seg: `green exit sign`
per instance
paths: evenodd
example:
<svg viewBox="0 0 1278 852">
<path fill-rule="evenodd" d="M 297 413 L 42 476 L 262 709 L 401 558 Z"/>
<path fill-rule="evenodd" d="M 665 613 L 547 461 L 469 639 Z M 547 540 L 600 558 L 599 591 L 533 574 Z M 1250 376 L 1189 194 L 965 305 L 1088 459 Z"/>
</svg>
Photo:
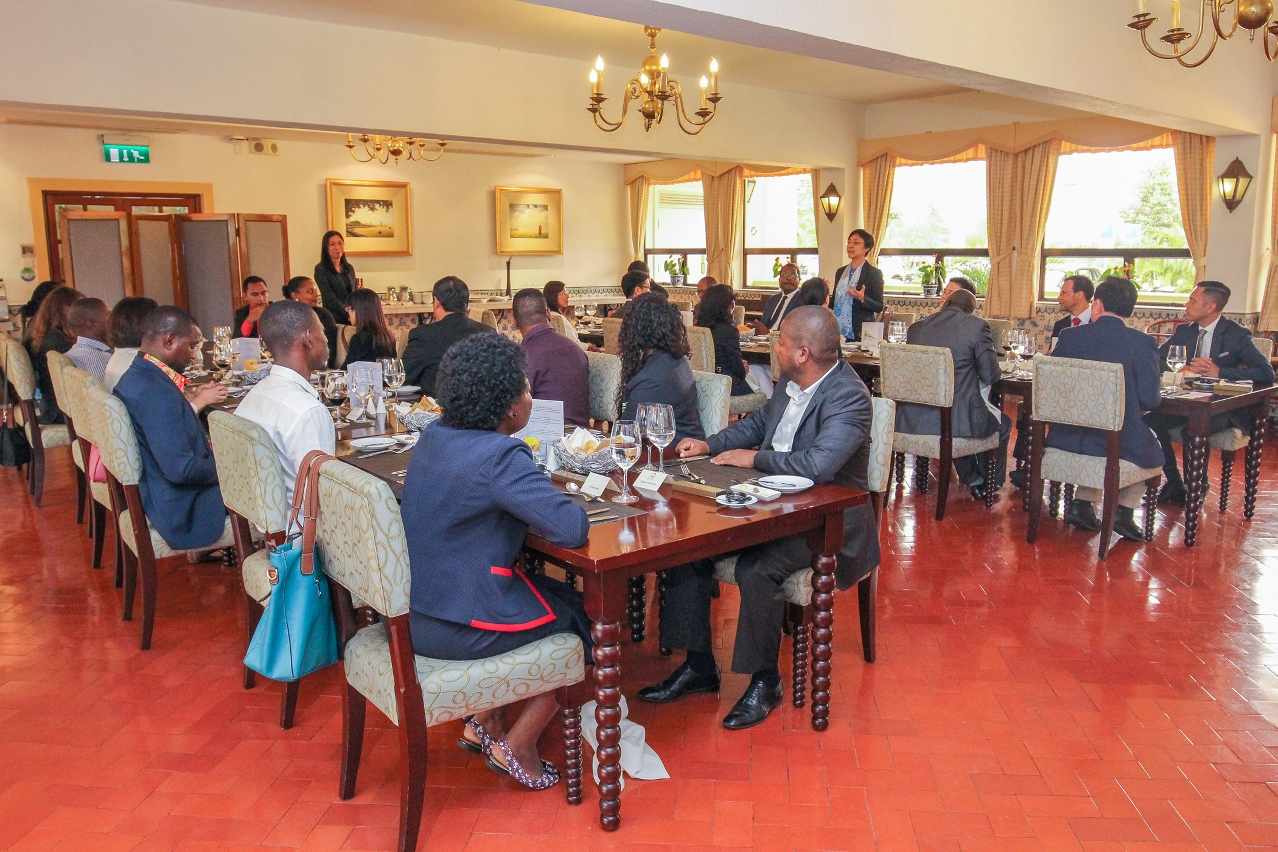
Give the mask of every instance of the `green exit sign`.
<svg viewBox="0 0 1278 852">
<path fill-rule="evenodd" d="M 136 145 L 107 143 L 103 142 L 104 161 L 112 163 L 133 163 L 144 164 L 150 162 L 149 145 Z"/>
</svg>

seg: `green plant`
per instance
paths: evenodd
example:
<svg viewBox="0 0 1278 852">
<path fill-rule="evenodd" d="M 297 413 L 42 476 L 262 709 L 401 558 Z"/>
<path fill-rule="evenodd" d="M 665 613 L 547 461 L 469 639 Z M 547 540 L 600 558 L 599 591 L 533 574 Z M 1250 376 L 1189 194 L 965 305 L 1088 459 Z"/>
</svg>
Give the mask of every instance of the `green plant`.
<svg viewBox="0 0 1278 852">
<path fill-rule="evenodd" d="M 920 264 L 918 268 L 920 283 L 925 290 L 934 286 L 939 290 L 943 287 L 946 280 L 946 270 L 938 255 L 934 256 L 931 263 Z"/>
<path fill-rule="evenodd" d="M 779 278 L 781 270 L 785 264 L 784 263 L 781 257 L 775 257 L 772 269 L 772 278 Z"/>
</svg>

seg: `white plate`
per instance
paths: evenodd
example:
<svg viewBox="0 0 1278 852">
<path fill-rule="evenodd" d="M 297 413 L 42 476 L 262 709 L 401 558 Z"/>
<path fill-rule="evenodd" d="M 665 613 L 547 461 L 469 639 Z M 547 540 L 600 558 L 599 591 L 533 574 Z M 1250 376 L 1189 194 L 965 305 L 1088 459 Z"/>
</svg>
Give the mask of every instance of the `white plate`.
<svg viewBox="0 0 1278 852">
<path fill-rule="evenodd" d="M 396 395 L 399 396 L 411 395 L 420 392 L 421 388 L 419 386 L 409 385 L 403 385 L 395 391 Z"/>
<path fill-rule="evenodd" d="M 374 450 L 383 449 L 396 446 L 397 442 L 394 438 L 384 437 L 368 437 L 351 440 L 350 444 L 352 448 L 360 450 Z"/>
<path fill-rule="evenodd" d="M 715 500 L 719 505 L 731 508 L 740 508 L 752 505 L 758 502 L 757 498 L 749 494 L 742 494 L 739 492 L 734 492 L 744 499 L 740 499 L 732 501 L 727 500 L 728 495 L 722 495 L 716 496 Z"/>
<path fill-rule="evenodd" d="M 762 476 L 758 481 L 761 486 L 784 493 L 797 493 L 812 487 L 815 483 L 806 477 L 783 475 Z"/>
</svg>

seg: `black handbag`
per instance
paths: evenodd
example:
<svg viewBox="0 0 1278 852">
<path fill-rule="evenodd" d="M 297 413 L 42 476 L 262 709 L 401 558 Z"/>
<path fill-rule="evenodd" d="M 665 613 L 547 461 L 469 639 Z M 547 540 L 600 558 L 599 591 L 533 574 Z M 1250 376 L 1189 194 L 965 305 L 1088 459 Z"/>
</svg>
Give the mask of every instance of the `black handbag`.
<svg viewBox="0 0 1278 852">
<path fill-rule="evenodd" d="M 5 349 L 6 356 L 4 365 L 3 388 L 3 401 L 0 410 L 3 421 L 0 427 L 0 466 L 11 467 L 20 467 L 29 463 L 31 458 L 31 449 L 23 430 L 16 425 L 9 402 L 8 359 L 8 348 L 6 344 Z"/>
</svg>

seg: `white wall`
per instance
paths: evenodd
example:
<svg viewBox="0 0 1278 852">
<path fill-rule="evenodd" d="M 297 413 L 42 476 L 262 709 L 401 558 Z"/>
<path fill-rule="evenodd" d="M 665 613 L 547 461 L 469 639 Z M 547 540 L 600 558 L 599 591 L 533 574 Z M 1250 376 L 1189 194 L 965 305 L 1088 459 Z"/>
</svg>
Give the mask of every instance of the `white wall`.
<svg viewBox="0 0 1278 852">
<path fill-rule="evenodd" d="M 967 128 L 1002 125 L 1020 122 L 1031 122 L 1090 115 L 1085 112 L 1038 102 L 980 92 L 969 92 L 949 95 L 871 105 L 866 107 L 866 130 L 864 138 L 870 139 Z"/>
<path fill-rule="evenodd" d="M 11 305 L 25 301 L 34 285 L 19 281 L 19 244 L 43 239 L 43 233 L 34 233 L 28 200 L 27 178 L 179 181 L 213 183 L 216 212 L 287 214 L 292 273 L 310 275 L 319 255 L 319 240 L 326 227 L 325 179 L 401 180 L 412 184 L 413 255 L 408 257 L 359 257 L 351 259 L 366 285 L 379 290 L 403 284 L 422 290 L 445 274 L 457 274 L 475 290 L 504 286 L 505 260 L 495 255 L 493 187 L 498 185 L 556 187 L 564 189 L 564 255 L 515 258 L 512 269 L 512 286 L 541 285 L 555 277 L 573 286 L 616 285 L 629 259 L 628 212 L 620 165 L 569 158 L 567 154 L 535 159 L 449 154 L 436 164 L 360 165 L 342 145 L 285 141 L 280 156 L 237 155 L 227 138 L 184 134 L 150 134 L 152 164 L 130 166 L 105 163 L 96 132 L 87 130 L 0 125 L 0 277 L 6 281 Z"/>
</svg>

